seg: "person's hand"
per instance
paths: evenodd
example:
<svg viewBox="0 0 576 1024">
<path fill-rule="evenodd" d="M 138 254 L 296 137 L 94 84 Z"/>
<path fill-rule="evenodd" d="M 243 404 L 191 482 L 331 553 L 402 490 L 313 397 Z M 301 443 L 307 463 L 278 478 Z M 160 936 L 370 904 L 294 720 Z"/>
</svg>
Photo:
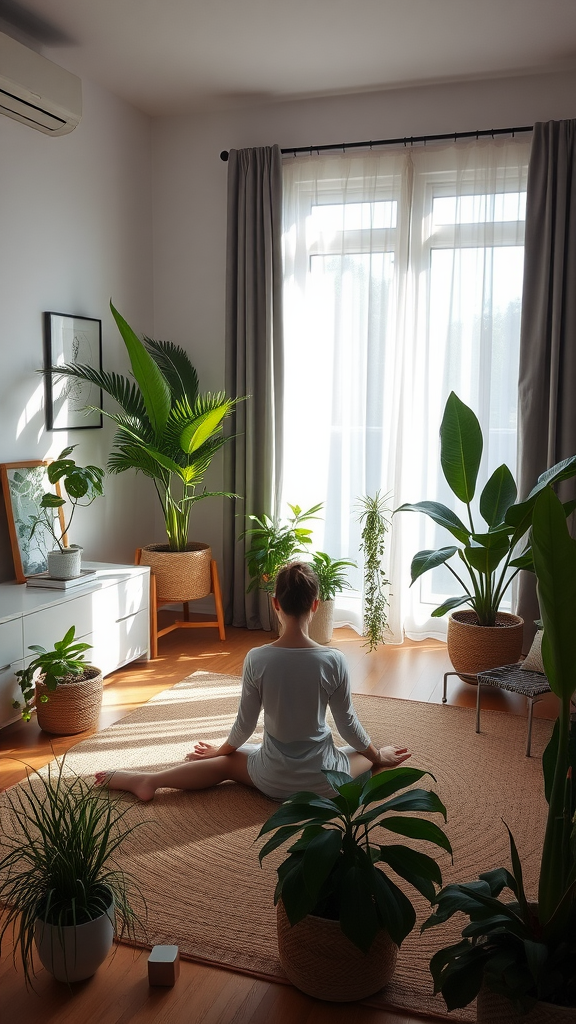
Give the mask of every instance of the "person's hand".
<svg viewBox="0 0 576 1024">
<path fill-rule="evenodd" d="M 396 767 L 411 757 L 411 753 L 409 753 L 407 748 L 399 748 L 393 745 L 388 745 L 379 749 L 379 759 L 376 766 L 379 767 L 391 768 Z"/>
<path fill-rule="evenodd" d="M 186 761 L 202 760 L 219 756 L 220 748 L 211 744 L 202 741 L 195 744 L 193 752 L 187 754 L 185 758 Z"/>
</svg>

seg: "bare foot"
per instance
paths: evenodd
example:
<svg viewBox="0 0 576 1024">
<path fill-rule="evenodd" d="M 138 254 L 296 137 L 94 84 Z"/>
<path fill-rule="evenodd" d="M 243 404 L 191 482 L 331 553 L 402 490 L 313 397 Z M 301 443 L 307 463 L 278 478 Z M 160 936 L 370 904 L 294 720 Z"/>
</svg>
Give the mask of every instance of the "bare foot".
<svg viewBox="0 0 576 1024">
<path fill-rule="evenodd" d="M 100 787 L 106 787 L 111 790 L 129 791 L 142 801 L 147 802 L 153 799 L 156 788 L 149 773 L 122 771 L 107 772 L 103 771 L 95 774 L 95 786 Z"/>
</svg>

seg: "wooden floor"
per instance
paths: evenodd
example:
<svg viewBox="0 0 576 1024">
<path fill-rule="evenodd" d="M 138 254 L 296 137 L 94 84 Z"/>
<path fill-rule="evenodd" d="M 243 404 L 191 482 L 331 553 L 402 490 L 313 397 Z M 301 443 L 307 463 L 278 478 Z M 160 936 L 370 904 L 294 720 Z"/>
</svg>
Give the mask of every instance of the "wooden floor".
<svg viewBox="0 0 576 1024">
<path fill-rule="evenodd" d="M 371 1009 L 363 1005 L 323 1003 L 305 996 L 291 987 L 267 982 L 226 971 L 183 961 L 180 977 L 174 989 L 151 989 L 147 982 L 147 953 L 121 946 L 94 977 L 69 989 L 40 969 L 36 981 L 36 992 L 25 992 L 21 970 L 13 964 L 8 942 L 0 963 L 1 1024 L 234 1024 L 413 1024 L 419 1024 L 423 1018 Z M 155 694 L 197 670 L 239 674 L 247 649 L 270 641 L 271 634 L 228 628 L 226 642 L 219 641 L 216 629 L 178 630 L 160 639 L 158 660 L 130 665 L 106 678 L 100 729 L 128 714 Z M 383 647 L 369 655 L 352 629 L 336 630 L 334 645 L 344 652 L 350 665 L 353 692 L 441 703 L 443 672 L 450 670 L 445 645 L 431 640 Z M 27 724 L 19 722 L 0 731 L 0 789 L 13 784 L 26 775 L 24 763 L 37 768 L 87 735 L 49 740 L 33 720 Z M 523 697 L 496 690 L 483 696 L 482 706 L 524 716 L 526 709 Z M 448 695 L 450 704 L 475 707 L 476 688 L 450 677 Z M 535 714 L 549 718 L 556 717 L 556 699 L 549 694 L 535 709 Z M 401 742 L 402 737 L 390 736 L 390 741 Z"/>
</svg>

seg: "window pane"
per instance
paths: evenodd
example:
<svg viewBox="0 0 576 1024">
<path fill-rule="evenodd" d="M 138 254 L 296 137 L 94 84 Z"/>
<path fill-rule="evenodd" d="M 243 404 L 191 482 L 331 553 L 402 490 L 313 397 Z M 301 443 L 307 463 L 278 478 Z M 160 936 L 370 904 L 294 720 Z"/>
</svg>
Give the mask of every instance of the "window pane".
<svg viewBox="0 0 576 1024">
<path fill-rule="evenodd" d="M 338 232 L 353 230 L 370 230 L 395 228 L 397 221 L 397 201 L 379 201 L 377 202 L 365 202 L 318 205 L 312 207 L 310 219 L 310 229 L 315 234 L 325 234 L 332 235 Z"/>
<path fill-rule="evenodd" d="M 525 220 L 526 198 L 526 192 L 506 192 L 505 193 L 453 196 L 437 197 L 433 199 L 433 226 L 456 224 L 521 221 Z"/>
</svg>

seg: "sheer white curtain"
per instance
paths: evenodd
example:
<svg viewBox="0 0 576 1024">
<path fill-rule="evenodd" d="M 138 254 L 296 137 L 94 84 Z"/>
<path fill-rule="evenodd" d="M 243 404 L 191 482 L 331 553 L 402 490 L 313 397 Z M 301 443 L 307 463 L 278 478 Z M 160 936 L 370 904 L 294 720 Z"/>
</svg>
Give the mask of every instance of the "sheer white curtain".
<svg viewBox="0 0 576 1024">
<path fill-rule="evenodd" d="M 524 138 L 323 157 L 288 158 L 284 163 L 285 381 L 285 424 L 283 501 L 307 507 L 323 500 L 325 517 L 314 525 L 314 546 L 334 556 L 356 559 L 360 568 L 350 574 L 353 589 L 338 598 L 336 619 L 361 629 L 361 559 L 357 499 L 364 494 L 388 493 L 390 507 L 427 498 L 452 503 L 440 471 L 438 432 L 445 400 L 452 389 L 477 412 L 486 438 L 481 478 L 505 461 L 515 472 L 519 323 L 522 279 L 525 187 L 530 144 Z M 449 572 L 441 566 L 409 588 L 411 558 L 417 550 L 446 542 L 441 530 L 416 513 L 395 516 L 388 537 L 385 564 L 390 585 L 389 640 L 445 636 L 445 622 L 430 617 L 432 609 L 453 591 Z"/>
</svg>

